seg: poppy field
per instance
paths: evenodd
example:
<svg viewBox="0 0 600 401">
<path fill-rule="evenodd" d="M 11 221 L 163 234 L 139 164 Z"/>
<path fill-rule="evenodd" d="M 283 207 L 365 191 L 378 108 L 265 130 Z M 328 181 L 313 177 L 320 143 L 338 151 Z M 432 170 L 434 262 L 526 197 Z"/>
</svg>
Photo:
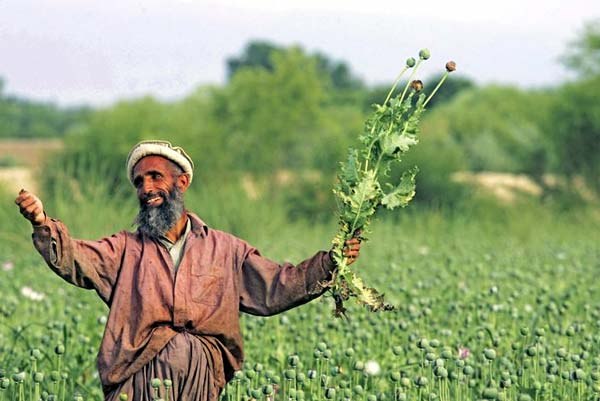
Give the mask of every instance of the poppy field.
<svg viewBox="0 0 600 401">
<path fill-rule="evenodd" d="M 270 318 L 241 315 L 247 362 L 222 392 L 222 401 L 277 400 L 292 401 L 501 400 L 532 401 L 600 399 L 600 297 L 597 281 L 600 263 L 598 216 L 591 212 L 561 212 L 530 208 L 525 212 L 501 209 L 493 213 L 454 214 L 431 211 L 405 213 L 400 219 L 376 221 L 355 267 L 370 285 L 376 285 L 396 308 L 391 311 L 371 312 L 349 300 L 347 318 L 337 318 L 332 315 L 333 299 L 328 296 Z M 15 235 L 2 237 L 0 261 L 0 400 L 102 400 L 102 393 L 94 364 L 108 311 L 94 293 L 67 285 L 47 268 L 31 244 L 26 222 L 8 217 L 15 229 Z M 298 261 L 319 249 L 326 249 L 335 226 L 296 223 L 275 231 L 268 227 L 249 240 L 271 259 Z M 161 400 L 168 382 L 152 381 L 154 397 Z"/>
</svg>

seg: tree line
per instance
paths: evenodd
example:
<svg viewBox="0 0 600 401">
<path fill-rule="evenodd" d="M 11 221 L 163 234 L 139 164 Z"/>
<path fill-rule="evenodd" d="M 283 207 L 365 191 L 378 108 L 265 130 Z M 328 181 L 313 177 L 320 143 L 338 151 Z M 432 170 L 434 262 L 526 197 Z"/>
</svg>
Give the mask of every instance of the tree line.
<svg viewBox="0 0 600 401">
<path fill-rule="evenodd" d="M 274 180 L 274 175 L 292 177 L 295 186 L 286 195 L 296 211 L 310 213 L 331 208 L 330 192 L 339 161 L 344 158 L 348 147 L 356 144 L 372 104 L 382 102 L 390 86 L 370 87 L 354 74 L 346 63 L 334 60 L 321 53 L 309 53 L 297 46 L 285 47 L 263 41 L 252 41 L 239 54 L 226 60 L 228 81 L 224 85 L 200 86 L 179 101 L 163 102 L 151 97 L 119 102 L 104 109 L 79 108 L 65 109 L 8 96 L 0 89 L 0 137 L 63 137 L 65 142 L 65 152 L 53 161 L 58 168 L 68 160 L 74 167 L 69 172 L 73 179 L 85 184 L 101 170 L 114 189 L 126 185 L 121 164 L 133 142 L 152 137 L 168 138 L 185 146 L 197 162 L 199 182 L 219 182 L 232 177 L 247 176 L 261 188 L 262 194 L 277 195 L 279 186 L 286 179 Z M 450 78 L 428 107 L 422 126 L 421 143 L 405 162 L 419 166 L 418 197 L 422 202 L 448 202 L 460 198 L 463 190 L 450 180 L 451 173 L 458 171 L 498 171 L 528 174 L 542 185 L 547 174 L 584 178 L 594 191 L 600 190 L 600 63 L 599 53 L 600 22 L 588 24 L 565 54 L 565 63 L 578 75 L 574 80 L 555 87 L 534 90 L 502 85 L 479 86 L 459 73 Z M 425 88 L 432 88 L 438 77 L 426 77 Z M 57 177 L 48 177 L 48 189 L 56 183 Z M 590 62 L 589 52 L 596 55 L 596 64 Z"/>
</svg>

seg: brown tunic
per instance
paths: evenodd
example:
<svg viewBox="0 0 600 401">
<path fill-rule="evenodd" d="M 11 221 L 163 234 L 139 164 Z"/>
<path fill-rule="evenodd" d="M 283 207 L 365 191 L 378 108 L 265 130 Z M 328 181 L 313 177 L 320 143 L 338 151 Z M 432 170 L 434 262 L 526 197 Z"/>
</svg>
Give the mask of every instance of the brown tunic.
<svg viewBox="0 0 600 401">
<path fill-rule="evenodd" d="M 170 254 L 162 245 L 142 234 L 123 231 L 98 241 L 79 240 L 71 238 L 65 225 L 58 220 L 48 219 L 46 224 L 34 228 L 33 243 L 52 270 L 67 281 L 80 287 L 95 290 L 110 310 L 98 358 L 98 369 L 106 396 L 150 362 L 179 333 L 188 333 L 198 337 L 209 337 L 215 344 L 212 357 L 219 362 L 214 364 L 213 378 L 221 389 L 232 376 L 234 371 L 240 369 L 243 359 L 243 346 L 239 323 L 239 311 L 257 315 L 272 315 L 312 300 L 325 292 L 320 283 L 328 281 L 335 266 L 328 252 L 322 251 L 296 266 L 288 263 L 279 264 L 261 256 L 257 250 L 245 242 L 227 233 L 209 228 L 194 214 L 188 213 L 193 228 L 188 236 L 178 270 L 175 275 Z"/>
</svg>

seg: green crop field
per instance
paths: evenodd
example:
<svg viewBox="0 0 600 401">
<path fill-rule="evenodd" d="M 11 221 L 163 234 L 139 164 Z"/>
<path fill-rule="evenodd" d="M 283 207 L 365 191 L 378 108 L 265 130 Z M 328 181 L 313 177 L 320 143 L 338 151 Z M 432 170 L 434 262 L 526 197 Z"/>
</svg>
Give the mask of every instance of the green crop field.
<svg viewBox="0 0 600 401">
<path fill-rule="evenodd" d="M 271 318 L 242 316 L 247 360 L 243 371 L 238 372 L 222 394 L 223 400 L 355 400 L 359 401 L 394 400 L 597 400 L 600 396 L 600 296 L 596 278 L 600 270 L 599 221 L 595 212 L 566 212 L 527 206 L 486 210 L 482 207 L 463 213 L 406 210 L 397 220 L 378 220 L 372 227 L 371 240 L 365 244 L 356 268 L 369 284 L 377 286 L 398 309 L 374 314 L 349 302 L 348 320 L 333 318 L 333 300 L 327 297 Z M 94 293 L 67 285 L 47 268 L 31 244 L 28 223 L 19 216 L 9 197 L 4 197 L 0 214 L 4 222 L 0 242 L 0 400 L 101 400 L 102 396 L 95 368 L 95 359 L 108 311 Z M 298 261 L 319 249 L 326 249 L 336 229 L 335 224 L 260 224 L 269 206 L 235 211 L 240 217 L 247 212 L 243 227 L 227 223 L 222 210 L 208 206 L 209 199 L 194 198 L 190 206 L 211 224 L 241 234 L 272 259 Z M 133 203 L 117 209 L 108 196 L 93 202 L 68 205 L 50 200 L 47 210 L 70 225 L 73 235 L 89 239 L 129 226 L 135 212 Z M 163 393 L 164 383 L 154 383 L 157 398 Z"/>
</svg>

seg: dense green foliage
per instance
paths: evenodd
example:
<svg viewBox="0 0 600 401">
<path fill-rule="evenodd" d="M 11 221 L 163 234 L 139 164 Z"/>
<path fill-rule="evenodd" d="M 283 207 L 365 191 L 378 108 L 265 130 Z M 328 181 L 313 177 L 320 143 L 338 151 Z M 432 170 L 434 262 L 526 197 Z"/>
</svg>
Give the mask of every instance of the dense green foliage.
<svg viewBox="0 0 600 401">
<path fill-rule="evenodd" d="M 51 103 L 46 103 L 30 101 L 26 100 L 4 93 L 4 82 L 0 76 L 0 138 L 39 138 L 62 137 L 67 131 L 76 129 L 84 123 L 92 109 L 85 107 L 60 108 Z"/>
<path fill-rule="evenodd" d="M 255 40 L 249 42 L 245 47 L 240 56 L 230 57 L 227 61 L 227 74 L 230 79 L 240 70 L 248 68 L 261 68 L 270 71 L 274 71 L 276 62 L 275 58 L 277 54 L 286 51 L 284 47 L 276 45 L 267 41 L 259 41 Z M 355 89 L 365 87 L 360 79 L 353 74 L 350 68 L 346 63 L 333 60 L 323 53 L 317 52 L 311 56 L 316 62 L 316 67 L 320 74 L 327 77 L 334 88 L 343 90 L 348 89 Z"/>
<path fill-rule="evenodd" d="M 467 90 L 459 95 L 453 102 L 442 105 L 432 112 L 427 124 L 427 131 L 434 135 L 444 134 L 461 148 L 469 170 L 478 171 L 484 170 L 527 173 L 535 175 L 541 171 L 546 171 L 546 157 L 550 157 L 550 152 L 544 146 L 549 146 L 549 140 L 545 138 L 544 123 L 550 117 L 549 106 L 552 96 L 545 92 L 525 91 L 510 87 L 489 86 L 484 88 Z"/>
<path fill-rule="evenodd" d="M 578 33 L 577 38 L 570 43 L 564 55 L 562 60 L 565 65 L 574 71 L 582 78 L 600 75 L 600 19 L 596 18 L 595 20 L 591 20 L 584 24 L 583 29 Z"/>
<path fill-rule="evenodd" d="M 345 159 L 345 150 L 356 141 L 374 104 L 382 104 L 390 85 L 368 87 L 344 64 L 319 53 L 310 54 L 297 47 L 284 47 L 268 42 L 253 41 L 239 55 L 229 58 L 229 80 L 224 86 L 200 86 L 182 100 L 162 103 L 150 97 L 120 102 L 105 108 L 93 110 L 60 109 L 54 106 L 30 102 L 0 93 L 0 136 L 22 137 L 64 136 L 65 153 L 51 161 L 43 178 L 46 191 L 54 191 L 60 174 L 69 174 L 73 184 L 81 189 L 102 173 L 112 192 L 119 193 L 128 186 L 121 166 L 130 147 L 139 140 L 160 137 L 184 146 L 198 163 L 197 177 L 207 186 L 225 181 L 263 200 L 287 200 L 289 218 L 325 221 L 336 209 L 331 192 L 339 162 Z M 404 158 L 407 164 L 420 166 L 415 201 L 421 205 L 456 206 L 469 197 L 470 188 L 455 181 L 452 174 L 459 171 L 493 171 L 529 175 L 549 194 L 561 189 L 581 191 L 580 177 L 586 179 L 586 189 L 598 190 L 598 102 L 599 84 L 597 78 L 586 78 L 555 88 L 536 90 L 494 85 L 480 87 L 461 74 L 460 69 L 441 89 L 427 106 L 420 146 Z M 430 90 L 439 78 L 434 76 L 424 79 L 426 90 Z M 589 31 L 583 39 L 591 43 L 594 30 Z M 6 156 L 1 163 L 7 166 L 15 164 Z M 558 177 L 549 182 L 548 173 Z"/>
<path fill-rule="evenodd" d="M 582 175 L 596 191 L 600 191 L 600 106 L 600 75 L 593 78 L 566 85 L 559 90 L 559 96 L 556 97 L 550 110 L 552 116 L 548 121 L 547 131 L 550 135 L 550 142 L 553 147 L 552 153 L 556 158 L 552 167 L 553 171 L 570 176 Z"/>
</svg>

